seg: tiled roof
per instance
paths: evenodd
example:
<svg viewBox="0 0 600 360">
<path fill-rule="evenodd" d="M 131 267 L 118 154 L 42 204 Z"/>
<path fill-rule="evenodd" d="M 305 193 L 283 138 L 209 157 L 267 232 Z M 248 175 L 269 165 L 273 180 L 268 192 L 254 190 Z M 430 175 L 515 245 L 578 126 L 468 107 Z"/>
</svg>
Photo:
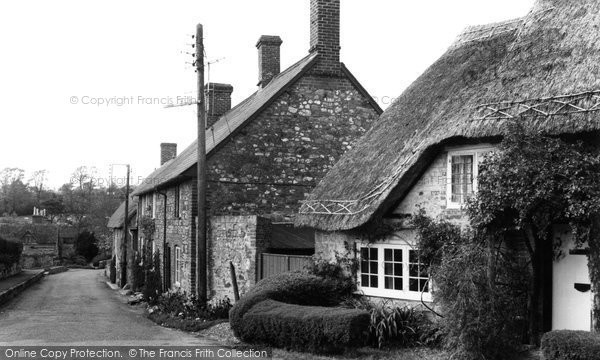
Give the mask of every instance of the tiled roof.
<svg viewBox="0 0 600 360">
<path fill-rule="evenodd" d="M 242 127 L 275 99 L 312 66 L 318 55 L 314 53 L 302 59 L 272 79 L 268 85 L 260 89 L 225 114 L 210 128 L 206 132 L 206 149 L 207 155 L 238 129 Z M 134 191 L 133 195 L 140 195 L 151 191 L 172 181 L 196 164 L 197 158 L 197 139 L 174 159 L 166 163 L 148 176 L 138 188 Z"/>
</svg>

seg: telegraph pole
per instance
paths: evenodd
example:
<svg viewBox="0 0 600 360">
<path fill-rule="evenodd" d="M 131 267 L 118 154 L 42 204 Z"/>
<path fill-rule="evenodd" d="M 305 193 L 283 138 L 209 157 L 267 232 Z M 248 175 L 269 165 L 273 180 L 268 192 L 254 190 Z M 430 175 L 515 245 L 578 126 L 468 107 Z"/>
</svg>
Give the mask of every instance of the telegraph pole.
<svg viewBox="0 0 600 360">
<path fill-rule="evenodd" d="M 135 278 L 133 270 L 134 267 L 135 255 L 133 244 L 133 239 L 129 239 L 128 232 L 129 199 L 130 187 L 130 166 L 128 163 L 126 166 L 127 169 L 126 174 L 126 196 L 125 200 L 124 229 L 124 241 L 127 245 L 127 281 L 131 287 L 131 291 L 135 289 Z"/>
<path fill-rule="evenodd" d="M 207 271 L 206 206 L 206 146 L 205 141 L 206 119 L 206 114 L 204 90 L 204 57 L 203 28 L 202 24 L 198 24 L 196 30 L 196 59 L 195 61 L 197 73 L 197 124 L 198 128 L 197 145 L 197 216 L 196 237 L 197 261 L 196 265 L 197 271 L 197 292 L 198 298 L 202 301 L 207 301 Z"/>
</svg>

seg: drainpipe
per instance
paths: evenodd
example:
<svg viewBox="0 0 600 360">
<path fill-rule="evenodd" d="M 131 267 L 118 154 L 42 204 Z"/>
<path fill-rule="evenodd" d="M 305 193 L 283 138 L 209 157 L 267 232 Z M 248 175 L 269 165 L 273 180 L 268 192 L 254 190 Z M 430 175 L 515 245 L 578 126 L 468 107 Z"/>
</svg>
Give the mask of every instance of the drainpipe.
<svg viewBox="0 0 600 360">
<path fill-rule="evenodd" d="M 163 292 L 168 291 L 169 287 L 166 282 L 167 278 L 166 260 L 166 251 L 167 243 L 166 239 L 167 233 L 167 194 L 163 192 L 157 191 L 159 195 L 163 196 L 163 251 L 162 255 L 163 265 L 163 272 L 162 270 L 163 276 Z"/>
</svg>

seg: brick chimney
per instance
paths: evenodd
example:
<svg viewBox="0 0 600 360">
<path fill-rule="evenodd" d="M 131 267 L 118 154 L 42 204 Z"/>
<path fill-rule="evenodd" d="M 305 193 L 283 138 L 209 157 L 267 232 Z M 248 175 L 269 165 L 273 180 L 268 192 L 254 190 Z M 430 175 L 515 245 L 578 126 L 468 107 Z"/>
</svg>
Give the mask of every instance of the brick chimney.
<svg viewBox="0 0 600 360">
<path fill-rule="evenodd" d="M 328 75 L 337 75 L 341 72 L 340 57 L 340 0 L 310 0 L 310 46 L 309 53 L 317 52 L 320 58 L 313 71 L 319 74 Z"/>
<path fill-rule="evenodd" d="M 207 112 L 207 128 L 210 128 L 220 117 L 231 109 L 231 95 L 233 91 L 233 87 L 229 84 L 213 83 L 208 83 L 206 86 L 206 100 L 208 105 Z"/>
<path fill-rule="evenodd" d="M 160 145 L 161 149 L 161 153 L 160 164 L 161 166 L 170 160 L 175 158 L 177 155 L 177 144 L 175 143 L 161 143 Z"/>
<path fill-rule="evenodd" d="M 274 77 L 280 73 L 280 48 L 282 41 L 280 36 L 262 35 L 256 45 L 258 49 L 259 80 L 258 85 L 262 88 L 266 86 Z"/>
</svg>

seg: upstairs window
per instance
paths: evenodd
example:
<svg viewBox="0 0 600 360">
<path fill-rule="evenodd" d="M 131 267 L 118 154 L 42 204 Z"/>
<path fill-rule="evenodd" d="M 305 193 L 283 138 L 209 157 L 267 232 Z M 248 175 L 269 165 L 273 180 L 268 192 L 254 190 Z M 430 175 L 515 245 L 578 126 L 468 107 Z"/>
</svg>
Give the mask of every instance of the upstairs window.
<svg viewBox="0 0 600 360">
<path fill-rule="evenodd" d="M 462 207 L 466 202 L 470 196 L 477 192 L 477 188 L 478 168 L 485 155 L 490 152 L 493 148 L 488 145 L 487 146 L 474 148 L 474 147 L 452 151 L 448 151 L 447 178 L 447 187 L 446 191 L 447 207 L 457 209 Z"/>
<path fill-rule="evenodd" d="M 451 168 L 451 202 L 454 203 L 463 204 L 468 197 L 473 193 L 474 175 L 474 171 L 473 171 L 475 155 L 457 155 L 451 156 L 450 162 Z"/>
</svg>

